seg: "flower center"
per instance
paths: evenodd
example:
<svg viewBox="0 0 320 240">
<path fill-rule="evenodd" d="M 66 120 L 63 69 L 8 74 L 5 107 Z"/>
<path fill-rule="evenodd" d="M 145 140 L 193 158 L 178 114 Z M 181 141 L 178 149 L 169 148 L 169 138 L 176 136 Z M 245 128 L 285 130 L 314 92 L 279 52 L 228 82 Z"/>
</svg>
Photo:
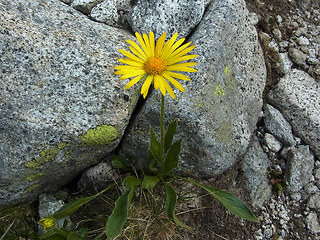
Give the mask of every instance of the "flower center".
<svg viewBox="0 0 320 240">
<path fill-rule="evenodd" d="M 156 75 L 160 75 L 164 70 L 165 72 L 166 67 L 167 67 L 165 62 L 162 58 L 158 57 L 151 57 L 145 62 L 144 66 L 144 70 L 149 74 Z"/>
</svg>

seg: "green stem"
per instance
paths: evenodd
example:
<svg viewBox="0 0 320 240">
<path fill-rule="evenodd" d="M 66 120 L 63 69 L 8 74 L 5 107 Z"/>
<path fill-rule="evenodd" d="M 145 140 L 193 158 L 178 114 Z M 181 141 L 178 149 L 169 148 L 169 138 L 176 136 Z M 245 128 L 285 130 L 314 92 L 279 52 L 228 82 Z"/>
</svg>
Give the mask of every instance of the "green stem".
<svg viewBox="0 0 320 240">
<path fill-rule="evenodd" d="M 160 121 L 160 153 L 161 161 L 162 165 L 164 164 L 164 101 L 165 99 L 163 95 L 161 93 L 161 104 Z M 162 167 L 164 166 L 162 166 L 160 166 Z"/>
</svg>

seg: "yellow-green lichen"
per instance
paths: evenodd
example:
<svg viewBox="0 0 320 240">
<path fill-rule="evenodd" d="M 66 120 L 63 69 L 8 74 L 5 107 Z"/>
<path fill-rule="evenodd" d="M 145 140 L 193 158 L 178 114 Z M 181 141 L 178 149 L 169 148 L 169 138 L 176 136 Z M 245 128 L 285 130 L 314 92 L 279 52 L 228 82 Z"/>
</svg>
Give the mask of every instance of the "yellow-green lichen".
<svg viewBox="0 0 320 240">
<path fill-rule="evenodd" d="M 34 181 L 43 175 L 45 174 L 41 172 L 38 173 L 34 174 L 31 174 L 26 177 L 26 180 L 30 182 Z"/>
<path fill-rule="evenodd" d="M 221 142 L 224 143 L 228 143 L 232 140 L 234 132 L 232 126 L 230 122 L 223 122 L 220 127 L 216 130 L 216 139 Z"/>
<path fill-rule="evenodd" d="M 54 158 L 58 153 L 59 151 L 68 146 L 70 145 L 68 144 L 63 142 L 59 144 L 58 147 L 54 148 L 45 148 L 41 150 L 39 154 L 40 156 L 34 160 L 28 162 L 24 165 L 28 168 L 36 170 L 41 168 L 42 165 L 47 162 Z"/>
<path fill-rule="evenodd" d="M 225 90 L 221 84 L 218 84 L 215 89 L 214 92 L 215 95 L 218 96 L 222 95 L 223 97 L 225 94 Z"/>
<path fill-rule="evenodd" d="M 28 193 L 32 192 L 40 187 L 40 184 L 35 184 L 30 186 L 24 190 L 24 193 Z"/>
<path fill-rule="evenodd" d="M 110 144 L 110 143 L 118 138 L 120 134 L 119 133 L 115 127 L 107 125 L 101 125 L 96 128 L 92 129 L 90 129 L 85 133 L 80 136 L 83 145 L 89 146 L 104 145 Z"/>
</svg>

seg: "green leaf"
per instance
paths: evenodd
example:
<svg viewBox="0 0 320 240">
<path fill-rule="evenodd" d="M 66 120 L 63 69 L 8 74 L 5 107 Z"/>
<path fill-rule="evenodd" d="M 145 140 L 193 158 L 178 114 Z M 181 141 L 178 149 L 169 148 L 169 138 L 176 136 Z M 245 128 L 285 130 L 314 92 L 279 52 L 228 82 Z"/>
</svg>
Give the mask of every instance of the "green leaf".
<svg viewBox="0 0 320 240">
<path fill-rule="evenodd" d="M 112 239 L 119 235 L 121 232 L 122 228 L 126 221 L 127 220 L 127 216 L 129 204 L 129 197 L 130 191 L 127 191 L 121 195 L 117 200 L 115 203 L 115 208 L 114 208 L 112 213 L 108 219 L 107 221 L 106 228 L 106 232 L 108 239 Z"/>
<path fill-rule="evenodd" d="M 84 197 L 80 197 L 77 199 L 69 203 L 62 207 L 56 212 L 51 216 L 56 219 L 60 219 L 66 217 L 75 212 L 82 206 L 93 200 L 93 199 L 97 197 L 97 195 L 92 195 L 94 196 Z"/>
<path fill-rule="evenodd" d="M 77 232 L 70 232 L 68 235 L 67 240 L 84 240 L 84 238 L 80 238 L 77 234 Z"/>
<path fill-rule="evenodd" d="M 174 134 L 175 134 L 178 123 L 178 122 L 177 118 L 176 120 L 172 121 L 169 125 L 165 134 L 164 141 L 164 152 L 166 153 L 170 147 L 171 146 Z"/>
<path fill-rule="evenodd" d="M 141 179 L 134 176 L 127 176 L 123 181 L 123 183 L 127 190 L 129 190 L 140 185 L 142 181 Z"/>
<path fill-rule="evenodd" d="M 181 150 L 182 144 L 182 139 L 180 139 L 180 140 L 171 145 L 167 153 L 162 171 L 163 174 L 167 174 L 173 169 L 177 167 L 179 159 L 179 155 Z"/>
<path fill-rule="evenodd" d="M 184 224 L 176 217 L 174 212 L 177 200 L 177 195 L 175 191 L 171 186 L 164 182 L 163 183 L 166 189 L 166 212 L 168 217 L 172 220 L 178 225 L 185 228 L 189 228 L 188 226 Z"/>
<path fill-rule="evenodd" d="M 192 180 L 184 178 L 182 178 L 204 189 L 217 199 L 232 213 L 247 220 L 254 222 L 259 222 L 259 221 L 255 215 L 250 211 L 243 201 L 242 201 L 238 198 L 232 194 L 221 190 L 217 188 L 214 188 L 203 185 L 196 182 Z"/>
<path fill-rule="evenodd" d="M 160 151 L 160 142 L 157 140 L 156 135 L 152 127 L 150 127 L 150 143 L 149 150 L 154 158 L 159 162 L 161 162 Z"/>
<path fill-rule="evenodd" d="M 81 207 L 86 204 L 88 203 L 100 195 L 114 186 L 116 184 L 113 184 L 98 193 L 92 196 L 84 197 L 80 197 L 77 199 L 69 203 L 62 207 L 56 212 L 51 216 L 57 220 L 66 217 L 75 212 Z"/>
<path fill-rule="evenodd" d="M 113 155 L 111 159 L 112 159 L 112 163 L 111 161 L 113 167 L 116 168 L 124 169 L 126 170 L 129 168 L 124 164 L 124 160 L 121 157 L 117 155 Z"/>
<path fill-rule="evenodd" d="M 57 240 L 66 240 L 70 232 L 66 230 L 62 229 L 54 228 L 49 230 L 44 234 L 39 237 L 40 239 Z"/>
<path fill-rule="evenodd" d="M 146 189 L 153 189 L 155 185 L 159 182 L 159 177 L 157 176 L 151 176 L 145 175 L 142 182 L 141 187 L 141 188 Z"/>
</svg>

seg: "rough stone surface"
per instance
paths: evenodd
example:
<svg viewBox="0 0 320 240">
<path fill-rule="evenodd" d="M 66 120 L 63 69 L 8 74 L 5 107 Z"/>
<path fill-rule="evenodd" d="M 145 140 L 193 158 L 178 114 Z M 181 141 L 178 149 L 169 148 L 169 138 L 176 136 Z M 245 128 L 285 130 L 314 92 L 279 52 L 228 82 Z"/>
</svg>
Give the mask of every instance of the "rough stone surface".
<svg viewBox="0 0 320 240">
<path fill-rule="evenodd" d="M 277 108 L 290 123 L 293 128 L 295 134 L 296 134 L 309 145 L 317 156 L 320 157 L 320 105 L 320 83 L 316 81 L 303 71 L 294 69 L 290 73 L 283 77 L 275 87 L 269 94 L 269 99 L 273 105 Z"/>
<path fill-rule="evenodd" d="M 312 194 L 309 198 L 307 203 L 307 207 L 308 207 L 317 211 L 320 211 L 320 193 L 319 192 Z"/>
<path fill-rule="evenodd" d="M 292 128 L 291 126 L 279 111 L 273 107 L 271 105 L 267 104 L 264 111 L 264 121 L 266 129 L 281 142 L 287 145 L 294 145 L 295 141 L 292 132 Z"/>
<path fill-rule="evenodd" d="M 264 139 L 268 147 L 271 151 L 275 153 L 281 150 L 282 146 L 281 142 L 278 141 L 272 134 L 266 133 L 264 137 Z"/>
<path fill-rule="evenodd" d="M 89 166 L 94 164 L 112 151 L 119 142 L 140 94 L 136 88 L 131 91 L 125 91 L 124 86 L 114 74 L 113 68 L 121 54 L 116 50 L 125 47 L 125 40 L 132 37 L 123 31 L 91 21 L 85 16 L 59 1 L 26 0 L 22 2 L 18 0 L 0 1 L 0 72 L 1 76 L 0 89 L 0 207 L 5 204 L 34 199 L 41 193 L 54 190 L 65 184 Z"/>
<path fill-rule="evenodd" d="M 126 18 L 129 11 L 131 9 L 130 0 L 106 0 L 102 2 L 93 7 L 90 14 L 90 17 L 96 21 L 105 23 L 111 26 L 119 27 L 125 24 L 126 23 Z"/>
<path fill-rule="evenodd" d="M 306 218 L 306 224 L 309 231 L 314 234 L 320 233 L 320 225 L 318 217 L 316 212 L 312 211 L 311 211 Z"/>
<path fill-rule="evenodd" d="M 304 146 L 300 145 L 290 150 L 289 153 L 286 167 L 286 171 L 285 175 L 287 186 L 287 190 L 291 193 L 297 192 L 314 179 L 312 174 L 314 167 L 314 158 L 310 151 L 308 146 Z"/>
<path fill-rule="evenodd" d="M 252 203 L 254 205 L 261 207 L 263 206 L 265 202 L 269 200 L 272 194 L 271 186 L 268 183 L 267 170 L 270 165 L 270 162 L 267 156 L 259 144 L 257 138 L 255 138 L 252 144 L 249 148 L 243 160 L 242 167 L 244 174 L 247 178 L 247 186 L 249 190 Z"/>
<path fill-rule="evenodd" d="M 194 60 L 199 63 L 196 67 L 199 71 L 191 76 L 191 81 L 182 84 L 186 87 L 186 93 L 180 93 L 176 91 L 177 101 L 166 96 L 166 106 L 165 113 L 167 120 L 180 119 L 178 132 L 185 140 L 181 157 L 180 171 L 201 176 L 213 176 L 221 173 L 233 165 L 246 151 L 262 107 L 262 92 L 265 86 L 266 72 L 263 58 L 256 31 L 249 21 L 249 15 L 244 2 L 236 0 L 232 1 L 219 0 L 212 3 L 203 19 L 190 39 L 198 47 L 192 52 L 200 55 Z M 146 159 L 147 151 L 137 153 L 134 149 L 147 149 L 148 145 L 149 128 L 150 124 L 158 130 L 159 114 L 160 108 L 159 95 L 158 91 L 148 99 L 146 104 L 136 119 L 131 132 L 123 142 L 122 155 L 130 156 L 134 159 Z M 225 71 L 226 65 L 231 73 L 226 75 Z"/>
<path fill-rule="evenodd" d="M 182 37 L 186 37 L 195 27 L 199 23 L 202 18 L 205 8 L 205 0 L 195 0 L 191 1 L 179 0 L 139 0 L 129 13 L 128 20 L 134 32 L 147 33 L 152 30 L 157 38 L 161 36 L 165 31 L 170 37 L 177 31 Z"/>
<path fill-rule="evenodd" d="M 307 55 L 298 49 L 294 48 L 290 48 L 288 54 L 289 52 L 289 55 L 294 63 L 303 68 L 303 69 L 307 69 L 308 67 L 306 63 Z"/>
<path fill-rule="evenodd" d="M 46 194 L 41 194 L 39 197 L 39 204 L 38 208 L 39 218 L 40 220 L 46 217 L 50 217 L 51 216 L 62 207 L 66 204 L 61 200 L 58 200 L 54 197 L 52 195 Z M 71 222 L 69 217 L 66 218 L 63 218 L 56 221 L 56 226 L 60 228 L 62 228 L 65 220 L 67 219 L 69 222 L 70 224 Z M 39 234 L 43 234 L 46 232 L 41 228 L 39 228 Z"/>
<path fill-rule="evenodd" d="M 87 189 L 98 188 L 102 187 L 105 188 L 109 182 L 111 182 L 116 179 L 118 175 L 117 171 L 113 168 L 109 160 L 108 158 L 106 162 L 102 162 L 88 169 L 83 173 L 81 178 L 78 183 L 79 189 Z"/>
<path fill-rule="evenodd" d="M 98 4 L 104 1 L 102 0 L 74 0 L 71 4 L 71 6 L 75 9 L 76 9 L 85 14 L 88 15 L 92 9 L 94 7 Z"/>
</svg>

